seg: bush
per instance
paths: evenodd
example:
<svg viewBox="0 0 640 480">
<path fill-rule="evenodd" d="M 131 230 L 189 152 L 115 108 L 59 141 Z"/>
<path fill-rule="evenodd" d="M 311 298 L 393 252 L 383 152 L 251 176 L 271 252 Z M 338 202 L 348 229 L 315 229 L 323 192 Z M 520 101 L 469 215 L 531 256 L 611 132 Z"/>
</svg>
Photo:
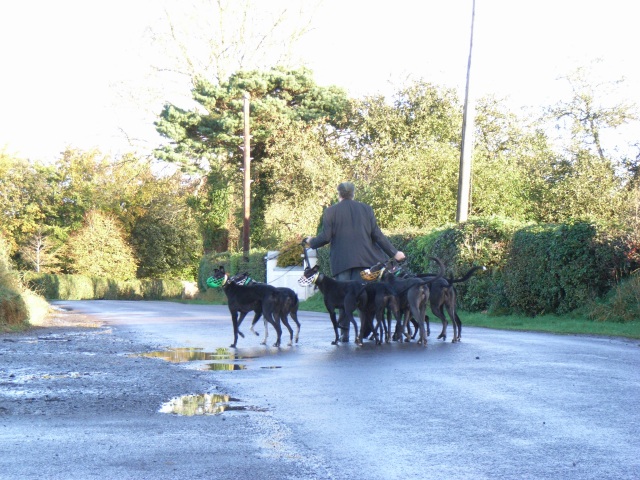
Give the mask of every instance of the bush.
<svg viewBox="0 0 640 480">
<path fill-rule="evenodd" d="M 509 245 L 514 232 L 524 224 L 497 217 L 483 219 L 475 218 L 463 223 L 434 230 L 409 242 L 405 251 L 407 255 L 409 268 L 414 272 L 423 273 L 434 271 L 433 263 L 428 257 L 436 257 L 442 260 L 447 267 L 446 278 L 460 278 L 473 266 L 482 265 L 487 267 L 488 272 L 479 272 L 467 282 L 456 284 L 459 307 L 469 311 L 479 311 L 488 309 L 494 298 L 500 291 L 496 281 L 505 262 Z"/>
<path fill-rule="evenodd" d="M 180 280 L 153 279 L 131 280 L 119 280 L 87 277 L 80 275 L 66 275 L 40 274 L 29 272 L 24 274 L 24 279 L 30 289 L 51 300 L 81 300 L 98 299 L 121 300 L 158 300 L 181 297 L 183 286 Z"/>
<path fill-rule="evenodd" d="M 13 271 L 9 258 L 9 249 L 7 244 L 0 234 L 0 331 L 18 328 L 23 328 L 28 326 L 30 320 L 38 320 L 35 316 L 40 317 L 46 314 L 46 308 L 41 305 L 44 301 L 26 290 L 16 271 Z"/>
<path fill-rule="evenodd" d="M 302 252 L 302 248 L 300 245 L 300 240 L 294 240 L 284 244 L 279 251 L 276 264 L 279 267 L 286 268 L 296 266 L 303 266 Z"/>
<path fill-rule="evenodd" d="M 617 242 L 601 233 L 594 224 L 578 222 L 573 224 L 549 225 L 533 226 L 516 232 L 503 272 L 504 289 L 512 307 L 518 312 L 533 315 L 548 313 L 564 314 L 574 310 L 607 293 L 615 283 L 617 272 L 625 271 L 624 256 Z"/>
<path fill-rule="evenodd" d="M 631 322 L 640 319 L 640 272 L 637 272 L 629 278 L 621 283 L 610 292 L 602 302 L 597 302 L 593 301 L 589 303 L 588 308 L 587 317 L 595 321 Z"/>
</svg>

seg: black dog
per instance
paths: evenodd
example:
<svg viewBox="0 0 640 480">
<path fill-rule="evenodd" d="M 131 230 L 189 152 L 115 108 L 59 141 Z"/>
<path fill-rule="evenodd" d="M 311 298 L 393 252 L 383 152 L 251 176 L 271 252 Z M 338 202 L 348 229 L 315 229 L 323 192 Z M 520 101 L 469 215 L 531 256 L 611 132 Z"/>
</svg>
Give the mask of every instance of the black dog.
<svg viewBox="0 0 640 480">
<path fill-rule="evenodd" d="M 358 307 L 358 301 L 363 289 L 364 282 L 356 281 L 338 281 L 327 276 L 319 272 L 319 265 L 312 267 L 306 267 L 303 276 L 299 279 L 299 283 L 305 285 L 315 284 L 322 293 L 325 306 L 329 314 L 335 333 L 335 339 L 332 343 L 333 346 L 339 343 L 338 322 L 335 311 L 339 311 L 339 318 L 341 322 L 345 319 L 354 326 L 356 343 L 361 344 L 361 340 L 358 334 L 358 327 L 353 315 L 353 313 Z"/>
<path fill-rule="evenodd" d="M 381 344 L 383 335 L 386 343 L 390 343 L 391 333 L 391 327 L 392 315 L 399 323 L 399 299 L 394 289 L 387 283 L 375 281 L 365 284 L 362 288 L 361 292 L 358 296 L 358 308 L 361 322 L 360 331 L 359 343 L 362 344 L 362 339 L 368 337 L 372 331 L 376 344 Z M 376 321 L 375 326 L 373 322 L 374 318 Z M 385 321 L 385 312 L 386 314 L 386 324 Z"/>
<path fill-rule="evenodd" d="M 459 342 L 461 339 L 461 329 L 462 325 L 456 309 L 457 295 L 454 283 L 466 282 L 477 270 L 486 270 L 485 266 L 477 266 L 472 268 L 462 277 L 457 279 L 453 278 L 446 279 L 444 278 L 434 279 L 431 285 L 430 306 L 431 310 L 436 317 L 440 318 L 442 325 L 442 331 L 438 338 L 446 342 L 446 331 L 448 323 L 443 311 L 446 311 L 451 320 L 454 332 L 452 342 Z M 432 274 L 418 274 L 417 278 L 433 278 Z M 426 320 L 428 326 L 429 320 L 427 315 Z"/>
<path fill-rule="evenodd" d="M 443 276 L 445 268 L 444 264 L 437 258 L 431 257 L 439 266 L 439 272 L 428 278 L 397 278 L 394 272 L 394 268 L 386 268 L 382 275 L 382 279 L 390 284 L 398 296 L 401 321 L 396 323 L 396 330 L 394 335 L 394 339 L 401 340 L 403 334 L 407 336 L 405 341 L 410 341 L 411 335 L 406 332 L 406 327 L 410 319 L 416 322 L 420 333 L 418 344 L 427 346 L 427 334 L 425 327 L 426 308 L 430 293 L 429 289 L 429 285 Z"/>
<path fill-rule="evenodd" d="M 299 300 L 297 295 L 294 290 L 284 287 L 276 287 L 279 296 L 275 307 L 274 314 L 280 322 L 284 324 L 288 330 L 290 335 L 290 341 L 288 345 L 291 346 L 294 340 L 293 331 L 288 321 L 290 315 L 296 325 L 295 342 L 297 344 L 299 339 L 300 325 L 297 315 L 299 304 Z M 243 273 L 239 273 L 229 278 L 228 282 L 243 286 L 260 284 L 249 277 L 248 271 Z M 262 315 L 256 312 L 250 330 L 257 335 L 259 334 L 253 328 Z M 268 324 L 265 320 L 265 335 L 262 344 L 266 344 L 268 333 Z M 246 314 L 243 314 L 239 319 L 239 326 Z"/>
<path fill-rule="evenodd" d="M 240 323 L 244 317 L 248 312 L 255 311 L 257 317 L 260 313 L 268 323 L 272 324 L 277 333 L 277 338 L 276 343 L 272 346 L 279 347 L 281 340 L 281 333 L 280 322 L 274 320 L 274 314 L 277 310 L 278 304 L 279 294 L 276 288 L 270 285 L 262 284 L 258 284 L 246 286 L 237 285 L 228 281 L 228 277 L 223 266 L 214 270 L 213 278 L 217 280 L 221 280 L 222 286 L 227 297 L 228 302 L 228 306 L 231 316 L 234 333 L 234 341 L 230 347 L 235 348 L 237 343 Z M 240 320 L 237 318 L 239 313 L 243 314 Z"/>
</svg>

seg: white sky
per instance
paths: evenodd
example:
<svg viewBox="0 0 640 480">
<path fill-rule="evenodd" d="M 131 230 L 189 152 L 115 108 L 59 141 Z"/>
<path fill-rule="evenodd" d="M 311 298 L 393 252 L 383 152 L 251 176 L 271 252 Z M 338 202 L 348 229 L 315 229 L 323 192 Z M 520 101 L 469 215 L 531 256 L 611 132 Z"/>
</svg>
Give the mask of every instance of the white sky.
<svg viewBox="0 0 640 480">
<path fill-rule="evenodd" d="M 0 3 L 0 149 L 34 159 L 55 159 L 65 147 L 100 148 L 103 152 L 128 150 L 127 136 L 149 149 L 162 141 L 153 128 L 154 114 L 160 112 L 162 101 L 145 111 L 136 102 L 123 101 L 118 84 L 136 85 L 142 99 L 150 60 L 148 46 L 143 43 L 148 28 L 158 24 L 163 14 L 163 5 L 176 0 L 111 0 L 107 3 L 83 0 L 25 0 Z M 513 107 L 550 105 L 562 98 L 568 99 L 567 86 L 559 77 L 598 58 L 602 59 L 600 71 L 606 81 L 626 77 L 625 99 L 640 104 L 640 65 L 637 60 L 640 3 L 627 0 L 594 1 L 590 0 L 476 0 L 476 18 L 472 65 L 472 94 L 476 96 L 492 93 L 509 98 Z M 314 19 L 312 31 L 301 41 L 299 54 L 314 72 L 316 81 L 322 85 L 334 84 L 345 88 L 354 96 L 378 93 L 391 94 L 407 77 L 418 78 L 458 89 L 462 98 L 466 73 L 472 0 L 324 0 Z"/>
</svg>

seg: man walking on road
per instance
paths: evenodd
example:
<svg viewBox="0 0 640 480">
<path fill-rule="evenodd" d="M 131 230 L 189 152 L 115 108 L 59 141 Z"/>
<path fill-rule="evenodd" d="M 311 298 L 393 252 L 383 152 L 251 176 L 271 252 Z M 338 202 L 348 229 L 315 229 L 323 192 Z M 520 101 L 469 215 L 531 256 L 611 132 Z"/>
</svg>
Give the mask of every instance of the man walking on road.
<svg viewBox="0 0 640 480">
<path fill-rule="evenodd" d="M 343 182 L 338 187 L 339 201 L 325 210 L 322 223 L 322 231 L 315 237 L 308 237 L 304 240 L 312 248 L 316 249 L 330 243 L 330 257 L 331 273 L 336 280 L 341 281 L 361 280 L 360 275 L 361 271 L 379 262 L 383 262 L 392 257 L 399 262 L 405 259 L 405 254 L 395 248 L 379 228 L 372 208 L 368 205 L 354 200 L 355 192 L 355 185 L 350 182 Z M 341 342 L 348 341 L 349 331 L 349 326 L 342 317 L 339 322 L 341 330 Z"/>
</svg>

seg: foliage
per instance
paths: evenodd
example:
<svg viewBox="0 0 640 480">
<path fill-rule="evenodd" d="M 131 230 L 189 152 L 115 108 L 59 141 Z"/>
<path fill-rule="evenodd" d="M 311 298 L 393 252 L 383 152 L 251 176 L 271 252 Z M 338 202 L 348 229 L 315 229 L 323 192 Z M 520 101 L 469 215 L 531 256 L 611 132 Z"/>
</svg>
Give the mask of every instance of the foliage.
<svg viewBox="0 0 640 480">
<path fill-rule="evenodd" d="M 86 215 L 84 226 L 71 237 L 66 245 L 65 252 L 69 272 L 92 277 L 101 277 L 121 279 L 125 280 L 134 278 L 137 266 L 132 248 L 126 243 L 122 230 L 114 218 L 92 210 Z"/>
<path fill-rule="evenodd" d="M 470 214 L 477 217 L 499 216 L 521 221 L 545 221 L 544 205 L 540 205 L 549 186 L 545 183 L 556 157 L 551 149 L 546 136 L 541 131 L 537 123 L 520 117 L 507 110 L 501 101 L 493 97 L 479 99 L 476 111 L 475 126 L 475 146 L 473 158 L 472 180 L 473 184 L 470 206 Z"/>
<path fill-rule="evenodd" d="M 447 267 L 446 278 L 461 278 L 472 266 L 485 266 L 489 271 L 475 274 L 468 282 L 456 285 L 459 304 L 462 308 L 472 311 L 484 310 L 488 308 L 499 284 L 500 273 L 506 261 L 509 244 L 514 232 L 521 227 L 522 223 L 498 217 L 489 218 L 473 218 L 466 222 L 435 230 L 427 235 L 419 237 L 409 243 L 405 252 L 409 260 L 408 264 L 410 269 L 419 273 L 434 271 L 434 264 L 428 257 L 436 257 L 442 260 Z"/>
<path fill-rule="evenodd" d="M 602 233 L 596 225 L 585 223 L 533 226 L 517 231 L 514 236 L 502 277 L 504 284 L 505 295 L 510 299 L 510 304 L 516 311 L 531 315 L 546 313 L 554 313 L 563 314 L 579 308 L 593 299 L 604 295 L 615 283 L 620 272 L 626 270 L 624 251 Z"/>
<path fill-rule="evenodd" d="M 327 140 L 324 128 L 320 125 L 309 125 L 302 122 L 283 120 L 274 131 L 273 135 L 266 145 L 267 157 L 263 160 L 262 171 L 263 192 L 268 192 L 269 202 L 264 205 L 264 225 L 262 237 L 257 239 L 264 247 L 275 248 L 292 238 L 311 235 L 315 232 L 318 219 L 322 214 L 323 208 L 330 205 L 335 197 L 336 187 L 344 177 L 344 171 L 335 143 Z"/>
<path fill-rule="evenodd" d="M 125 280 L 101 277 L 91 277 L 83 275 L 51 274 L 27 273 L 24 278 L 30 289 L 51 300 L 88 300 L 97 299 L 120 300 L 159 300 L 180 298 L 183 290 L 182 283 L 178 280 L 149 279 L 131 280 Z"/>
<path fill-rule="evenodd" d="M 8 243 L 0 232 L 0 333 L 11 330 L 21 330 L 26 328 L 31 324 L 38 324 L 49 312 L 49 305 L 43 298 L 29 291 L 24 285 L 18 274 L 12 267 L 9 257 Z"/>
<path fill-rule="evenodd" d="M 195 279 L 197 263 L 202 254 L 202 241 L 198 226 L 184 203 L 174 203 L 171 198 L 161 202 L 155 202 L 135 221 L 131 234 L 131 244 L 135 252 L 138 265 L 137 278 L 172 278 Z"/>
<path fill-rule="evenodd" d="M 16 273 L 12 271 L 9 259 L 9 247 L 2 234 L 0 234 L 0 328 L 4 330 L 8 326 L 14 326 L 26 323 L 28 316 L 27 306 L 22 295 L 22 286 Z"/>
<path fill-rule="evenodd" d="M 272 165 L 264 165 L 270 157 L 269 149 L 281 150 L 283 129 L 288 129 L 286 140 L 290 146 L 299 144 L 293 130 L 310 126 L 323 132 L 322 137 L 316 132 L 303 137 L 306 144 L 316 144 L 315 149 L 321 152 L 317 138 L 326 139 L 344 124 L 345 115 L 349 105 L 345 92 L 334 87 L 320 87 L 314 83 L 310 72 L 304 69 L 290 71 L 275 68 L 265 72 L 237 72 L 226 81 L 216 85 L 199 78 L 193 90 L 193 98 L 202 108 L 195 110 L 185 110 L 172 105 L 165 106 L 156 124 L 158 132 L 173 142 L 157 151 L 159 158 L 178 163 L 185 171 L 198 172 L 211 171 L 216 173 L 209 185 L 216 187 L 222 183 L 233 184 L 232 192 L 242 192 L 242 178 L 237 167 L 243 164 L 243 152 L 238 148 L 243 145 L 244 125 L 244 95 L 248 93 L 250 97 L 252 176 L 254 180 L 251 193 L 252 241 L 258 246 L 274 240 L 266 234 L 270 231 L 265 222 L 265 212 L 268 207 L 277 203 L 274 198 L 279 193 L 297 198 L 284 177 Z M 228 218 L 236 227 L 227 226 L 227 231 L 237 229 L 242 218 L 237 210 L 233 211 L 234 205 L 240 206 L 237 194 L 226 203 L 220 202 L 218 206 L 227 205 L 230 210 Z M 303 148 L 298 147 L 298 153 L 287 156 L 289 162 L 299 159 Z"/>
<path fill-rule="evenodd" d="M 461 105 L 454 92 L 425 82 L 416 82 L 398 91 L 390 106 L 383 97 L 370 97 L 355 103 L 350 117 L 349 156 L 352 160 L 349 164 L 349 176 L 355 180 L 357 188 L 356 197 L 373 206 L 380 227 L 387 230 L 397 230 L 409 228 L 428 228 L 453 220 L 455 212 L 461 112 Z"/>
<path fill-rule="evenodd" d="M 0 150 L 0 211 L 2 218 L 0 225 L 0 234 L 4 234 L 10 256 L 17 252 L 23 238 L 28 237 L 39 228 L 41 224 L 46 223 L 49 211 L 47 200 L 51 187 L 49 182 L 48 169 L 38 164 L 32 164 L 25 160 L 13 157 Z"/>
<path fill-rule="evenodd" d="M 594 321 L 605 322 L 619 322 L 621 323 L 639 321 L 640 317 L 640 275 L 636 272 L 622 282 L 609 292 L 604 300 L 600 301 L 591 300 L 587 305 L 587 316 Z"/>
<path fill-rule="evenodd" d="M 302 239 L 298 238 L 285 243 L 278 251 L 279 251 L 276 263 L 277 267 L 281 267 L 283 268 L 295 266 L 303 266 L 303 261 L 302 257 L 303 251 L 300 244 Z"/>
</svg>

